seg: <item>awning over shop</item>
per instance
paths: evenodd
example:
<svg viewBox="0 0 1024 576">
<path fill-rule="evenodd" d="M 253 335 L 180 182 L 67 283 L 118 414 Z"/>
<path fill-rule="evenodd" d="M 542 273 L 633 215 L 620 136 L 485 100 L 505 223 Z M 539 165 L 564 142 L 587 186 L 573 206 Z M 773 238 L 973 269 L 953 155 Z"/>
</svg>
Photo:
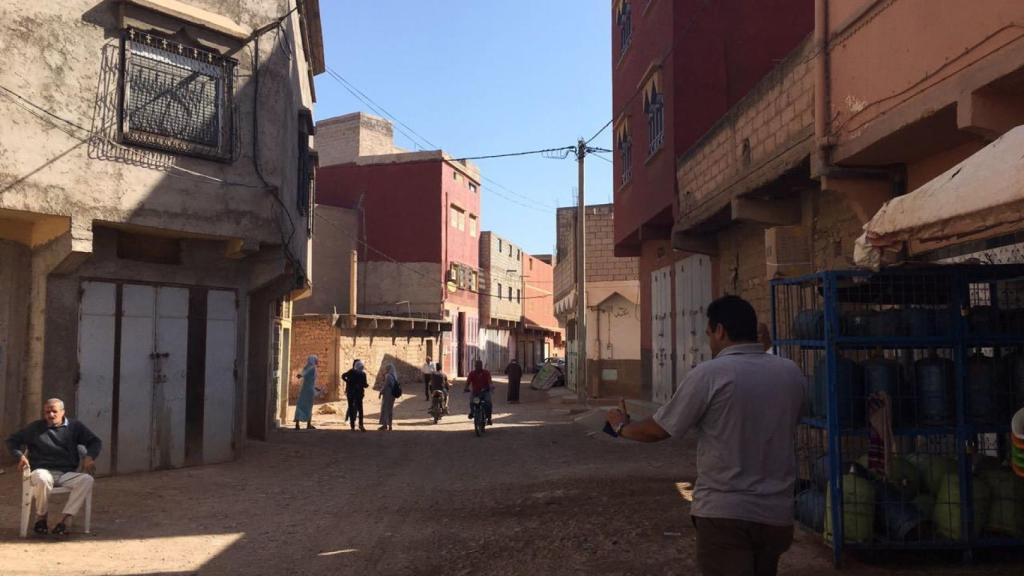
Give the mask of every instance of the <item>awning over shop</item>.
<svg viewBox="0 0 1024 576">
<path fill-rule="evenodd" d="M 1024 126 L 1018 126 L 994 142 L 914 191 L 887 202 L 864 227 L 865 233 L 857 240 L 854 257 L 857 265 L 874 269 L 895 264 L 910 254 L 919 253 L 954 242 L 986 238 L 1006 234 L 1024 226 Z"/>
</svg>

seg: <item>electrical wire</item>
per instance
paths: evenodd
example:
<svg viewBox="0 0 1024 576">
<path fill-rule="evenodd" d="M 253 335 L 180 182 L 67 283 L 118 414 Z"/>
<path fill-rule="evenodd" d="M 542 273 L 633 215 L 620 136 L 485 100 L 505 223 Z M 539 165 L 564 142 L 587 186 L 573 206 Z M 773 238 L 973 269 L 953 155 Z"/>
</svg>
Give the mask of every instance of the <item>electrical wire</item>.
<svg viewBox="0 0 1024 576">
<path fill-rule="evenodd" d="M 428 149 L 439 150 L 443 148 L 438 146 L 417 132 L 411 127 L 381 105 L 335 70 L 328 66 L 326 69 L 326 73 L 354 97 L 379 115 L 389 118 L 396 124 L 395 128 L 412 142 L 414 146 L 421 150 Z M 514 153 L 462 157 L 452 159 L 452 161 L 462 161 L 491 159 L 540 154 L 568 149 L 564 147 Z M 536 200 L 526 195 L 517 193 L 490 178 L 482 176 L 483 179 L 504 190 L 509 194 L 519 197 L 528 202 L 536 202 Z M 537 206 L 513 202 L 526 208 L 537 209 Z M 503 198 L 511 201 L 508 197 L 504 196 Z"/>
</svg>

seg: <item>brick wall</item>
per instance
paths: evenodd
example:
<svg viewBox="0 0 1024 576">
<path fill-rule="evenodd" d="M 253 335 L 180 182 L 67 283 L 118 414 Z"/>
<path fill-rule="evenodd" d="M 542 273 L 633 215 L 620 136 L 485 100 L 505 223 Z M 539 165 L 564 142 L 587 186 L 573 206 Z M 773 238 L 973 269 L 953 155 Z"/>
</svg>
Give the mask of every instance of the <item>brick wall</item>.
<svg viewBox="0 0 1024 576">
<path fill-rule="evenodd" d="M 427 342 L 431 341 L 435 362 L 437 358 L 437 340 L 436 335 L 411 334 L 395 330 L 363 331 L 342 329 L 339 337 L 340 362 L 345 370 L 349 369 L 356 358 L 360 359 L 364 362 L 371 387 L 384 380 L 386 363 L 395 363 L 405 393 L 412 394 L 422 393 L 422 373 L 419 368 L 425 361 L 427 354 Z"/>
<path fill-rule="evenodd" d="M 439 348 L 437 334 L 415 333 L 402 330 L 371 330 L 339 328 L 332 325 L 330 316 L 309 316 L 293 318 L 291 358 L 292 373 L 289 388 L 289 404 L 295 404 L 302 381 L 294 377 L 305 366 L 307 357 L 311 354 L 319 356 L 318 385 L 328 389 L 327 400 L 335 400 L 343 396 L 344 386 L 340 381 L 340 374 L 350 369 L 355 359 L 361 359 L 364 363 L 371 386 L 385 377 L 385 366 L 389 363 L 395 363 L 405 392 L 415 394 L 422 382 L 420 367 L 425 361 L 429 348 L 436 362 Z"/>
<path fill-rule="evenodd" d="M 290 357 L 290 369 L 288 393 L 289 403 L 293 404 L 296 402 L 302 381 L 296 377 L 305 367 L 309 355 L 316 355 L 318 359 L 318 368 L 317 385 L 328 389 L 328 400 L 336 400 L 339 396 L 337 372 L 337 330 L 333 325 L 330 316 L 309 316 L 296 316 L 292 321 L 292 339 Z"/>
<path fill-rule="evenodd" d="M 719 253 L 717 270 L 720 295 L 735 294 L 749 301 L 756 310 L 759 320 L 766 323 L 770 321 L 770 293 L 765 261 L 765 235 L 763 227 L 750 224 L 740 224 L 729 227 L 718 234 Z"/>
<path fill-rule="evenodd" d="M 812 45 L 806 40 L 742 100 L 715 124 L 712 129 L 680 158 L 677 170 L 678 194 L 680 217 L 684 224 L 700 223 L 727 205 L 731 199 L 762 186 L 803 161 L 812 146 L 814 95 Z"/>
</svg>

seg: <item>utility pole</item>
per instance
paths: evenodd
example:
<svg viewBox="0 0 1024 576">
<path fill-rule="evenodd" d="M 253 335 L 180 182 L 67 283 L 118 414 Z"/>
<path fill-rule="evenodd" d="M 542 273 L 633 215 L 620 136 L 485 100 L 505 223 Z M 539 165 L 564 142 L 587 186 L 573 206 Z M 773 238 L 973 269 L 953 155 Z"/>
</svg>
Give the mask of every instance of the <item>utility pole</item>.
<svg viewBox="0 0 1024 576">
<path fill-rule="evenodd" d="M 578 141 L 577 151 L 578 171 L 578 189 L 575 262 L 576 266 L 576 310 L 577 376 L 576 380 L 578 398 L 582 402 L 586 402 L 587 398 L 587 322 L 586 283 L 585 212 L 584 169 L 587 144 L 581 137 Z"/>
</svg>

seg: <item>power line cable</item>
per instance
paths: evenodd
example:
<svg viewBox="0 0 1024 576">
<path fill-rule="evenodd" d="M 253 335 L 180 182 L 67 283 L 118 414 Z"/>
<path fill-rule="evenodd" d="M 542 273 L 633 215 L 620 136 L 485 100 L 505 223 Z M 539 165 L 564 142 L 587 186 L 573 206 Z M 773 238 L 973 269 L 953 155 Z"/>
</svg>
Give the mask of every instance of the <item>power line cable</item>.
<svg viewBox="0 0 1024 576">
<path fill-rule="evenodd" d="M 443 148 L 438 146 L 417 132 L 411 127 L 386 109 L 331 67 L 326 67 L 327 74 L 360 101 L 382 116 L 389 118 L 398 125 L 397 130 L 407 137 L 417 148 L 425 149 L 421 144 L 426 144 L 429 148 L 439 150 Z M 510 157 L 535 154 L 554 151 L 560 151 L 565 148 L 558 148 L 518 153 L 500 154 L 471 157 L 455 158 L 454 161 L 480 160 Z M 530 202 L 537 202 L 533 198 L 516 192 L 488 177 L 482 175 L 483 179 L 513 195 Z M 535 206 L 517 203 L 528 208 L 536 208 Z"/>
</svg>

